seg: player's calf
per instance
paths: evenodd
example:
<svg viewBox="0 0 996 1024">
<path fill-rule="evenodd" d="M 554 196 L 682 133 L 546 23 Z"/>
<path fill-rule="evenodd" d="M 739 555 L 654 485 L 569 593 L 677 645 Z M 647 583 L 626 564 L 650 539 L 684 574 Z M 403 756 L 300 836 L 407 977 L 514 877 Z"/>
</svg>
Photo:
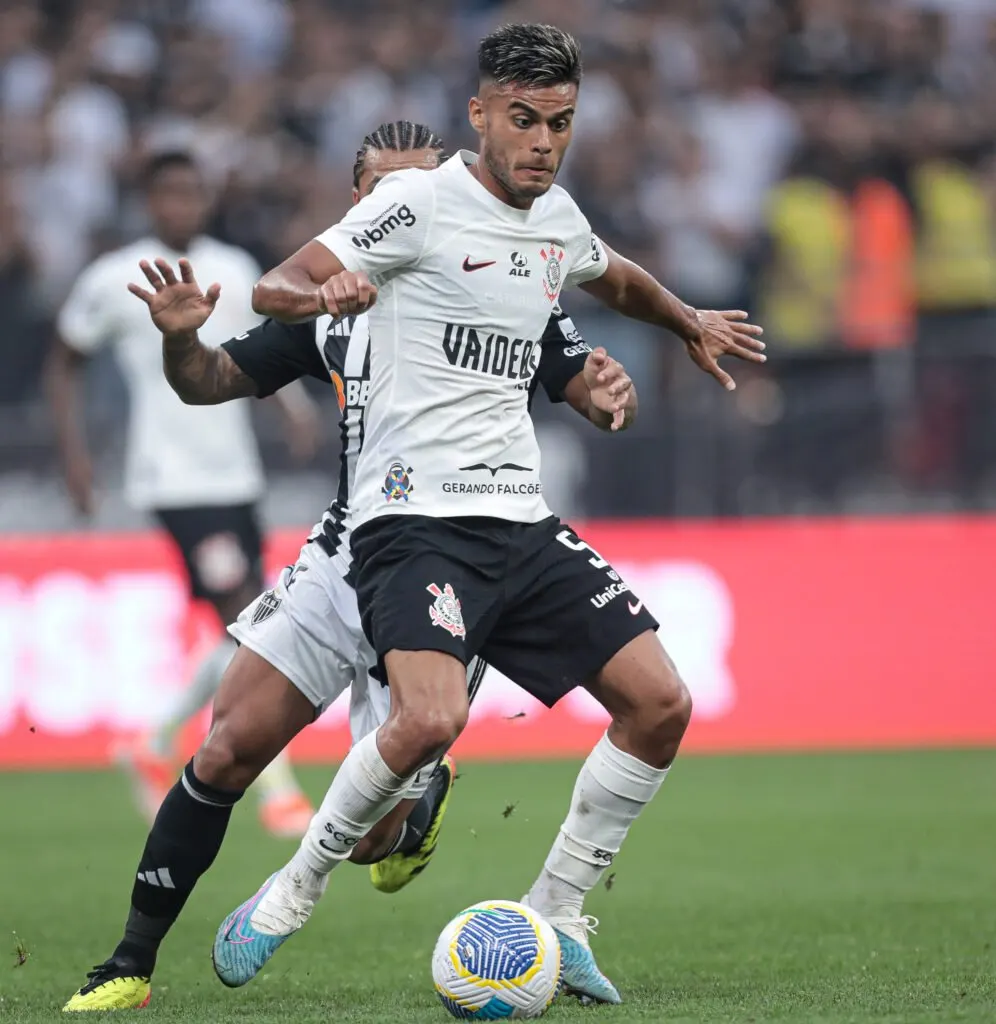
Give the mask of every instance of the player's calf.
<svg viewBox="0 0 996 1024">
<path fill-rule="evenodd" d="M 390 850 L 370 867 L 371 884 L 379 891 L 391 894 L 406 886 L 427 868 L 435 852 L 456 776 L 455 765 L 451 756 L 447 755 L 435 768 L 421 797 L 415 802 Z"/>
<path fill-rule="evenodd" d="M 374 865 L 395 851 L 406 827 L 406 820 L 419 803 L 419 799 L 404 799 L 389 813 L 383 817 L 351 851 L 349 859 L 354 865 Z"/>
</svg>

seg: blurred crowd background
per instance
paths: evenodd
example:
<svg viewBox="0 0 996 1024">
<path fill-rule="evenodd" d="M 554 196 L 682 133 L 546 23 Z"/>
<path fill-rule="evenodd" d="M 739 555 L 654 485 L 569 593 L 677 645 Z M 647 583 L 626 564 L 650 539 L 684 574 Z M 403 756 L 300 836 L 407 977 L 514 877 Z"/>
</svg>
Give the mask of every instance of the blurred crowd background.
<svg viewBox="0 0 996 1024">
<path fill-rule="evenodd" d="M 57 528 L 73 521 L 61 488 L 41 378 L 55 313 L 81 268 L 98 253 L 140 235 L 145 227 L 137 174 L 150 152 L 187 147 L 200 159 L 218 198 L 211 233 L 246 248 L 267 268 L 336 219 L 349 204 L 350 168 L 363 136 L 383 121 L 409 117 L 432 125 L 452 149 L 476 144 L 466 122 L 466 100 L 475 90 L 475 42 L 503 20 L 551 21 L 574 32 L 583 44 L 586 70 L 572 151 L 561 177 L 606 243 L 646 265 L 683 298 L 704 308 L 746 307 L 766 329 L 770 360 L 765 368 L 731 367 L 740 385 L 732 397 L 694 370 L 675 339 L 598 310 L 580 293 L 564 301 L 588 339 L 623 359 L 639 387 L 642 416 L 626 437 L 604 437 L 557 411 L 538 409 L 550 503 L 571 515 L 695 516 L 990 509 L 996 500 L 996 3 L 987 0 L 521 0 L 3 0 L 0 17 L 0 529 Z M 271 522 L 312 522 L 332 490 L 335 438 L 331 397 L 319 394 L 331 416 L 326 447 L 308 467 L 292 469 L 265 402 L 256 417 L 272 484 L 267 510 Z M 127 400 L 111 359 L 100 357 L 90 370 L 92 445 L 101 457 L 99 526 L 140 522 L 116 496 Z"/>
</svg>

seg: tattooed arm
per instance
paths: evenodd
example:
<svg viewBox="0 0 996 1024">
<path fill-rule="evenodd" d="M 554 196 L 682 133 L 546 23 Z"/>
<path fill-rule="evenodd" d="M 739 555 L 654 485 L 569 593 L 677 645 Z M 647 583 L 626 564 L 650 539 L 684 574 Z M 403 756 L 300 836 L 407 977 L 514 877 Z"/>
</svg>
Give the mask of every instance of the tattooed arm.
<svg viewBox="0 0 996 1024">
<path fill-rule="evenodd" d="M 186 405 L 211 405 L 246 397 L 266 397 L 307 375 L 331 383 L 314 341 L 315 323 L 293 326 L 267 321 L 216 348 L 202 343 L 196 331 L 210 318 L 221 292 L 216 283 L 202 293 L 188 260 L 179 261 L 180 281 L 167 261 L 158 258 L 154 266 L 145 260 L 139 264 L 152 292 L 130 283 L 129 290 L 147 305 L 152 319 L 162 335 L 163 370 L 168 383 Z M 316 435 L 317 412 L 303 387 L 298 383 L 295 390 L 281 392 L 281 406 L 291 423 L 292 433 Z M 310 446 L 298 442 L 297 448 Z"/>
<path fill-rule="evenodd" d="M 162 349 L 164 373 L 170 385 L 185 404 L 196 405 L 218 404 L 237 398 L 258 396 L 259 392 L 256 382 L 241 369 L 226 349 L 206 346 L 200 341 L 196 329 L 163 335 Z"/>
</svg>

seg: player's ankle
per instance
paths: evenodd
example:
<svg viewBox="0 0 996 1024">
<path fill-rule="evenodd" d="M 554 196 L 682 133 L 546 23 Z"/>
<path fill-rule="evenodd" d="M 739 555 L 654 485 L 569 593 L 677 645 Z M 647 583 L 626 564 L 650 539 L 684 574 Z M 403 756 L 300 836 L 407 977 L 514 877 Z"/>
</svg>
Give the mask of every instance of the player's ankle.
<svg viewBox="0 0 996 1024">
<path fill-rule="evenodd" d="M 253 927 L 264 934 L 277 935 L 287 935 L 303 926 L 326 888 L 329 876 L 318 872 L 296 857 L 278 873 L 269 889 L 260 900 L 252 915 L 251 922 Z"/>
<path fill-rule="evenodd" d="M 139 940 L 126 937 L 120 941 L 113 954 L 112 959 L 133 966 L 136 975 L 142 977 L 151 977 L 155 968 L 158 951 L 158 942 Z"/>
<path fill-rule="evenodd" d="M 324 861 L 316 862 L 316 859 L 310 856 L 306 844 L 302 844 L 288 863 L 281 870 L 278 877 L 284 883 L 309 893 L 314 893 L 316 899 L 323 893 L 328 881 L 330 868 Z"/>
<path fill-rule="evenodd" d="M 577 886 L 552 874 L 544 867 L 527 895 L 528 905 L 553 921 L 580 917 L 583 911 L 585 891 Z"/>
</svg>

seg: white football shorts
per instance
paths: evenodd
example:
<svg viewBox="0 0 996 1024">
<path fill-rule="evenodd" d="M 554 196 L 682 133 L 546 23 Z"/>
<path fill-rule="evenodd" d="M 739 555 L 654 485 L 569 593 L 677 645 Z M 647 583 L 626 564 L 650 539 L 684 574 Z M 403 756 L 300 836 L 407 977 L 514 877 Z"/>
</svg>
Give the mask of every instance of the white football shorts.
<svg viewBox="0 0 996 1024">
<path fill-rule="evenodd" d="M 385 722 L 390 710 L 389 688 L 368 674 L 377 657 L 363 633 L 355 593 L 334 563 L 318 544 L 304 543 L 296 564 L 283 570 L 275 587 L 266 591 L 242 611 L 227 631 L 240 643 L 253 651 L 285 675 L 316 709 L 316 718 L 350 688 L 350 732 L 354 744 Z M 419 772 L 405 796 L 413 799 L 423 794 L 435 765 L 428 765 Z M 467 666 L 469 694 L 473 697 L 487 667 L 477 658 Z"/>
</svg>

